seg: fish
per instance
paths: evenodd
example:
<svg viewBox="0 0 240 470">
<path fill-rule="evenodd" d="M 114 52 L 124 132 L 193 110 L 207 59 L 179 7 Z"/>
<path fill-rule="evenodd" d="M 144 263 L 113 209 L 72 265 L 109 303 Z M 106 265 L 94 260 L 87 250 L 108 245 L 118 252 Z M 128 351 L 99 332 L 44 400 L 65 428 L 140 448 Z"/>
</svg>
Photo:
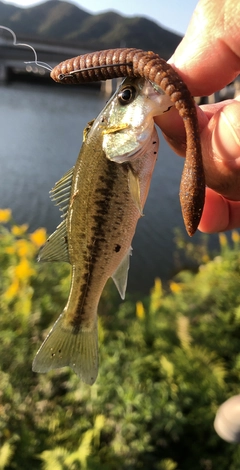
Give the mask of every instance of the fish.
<svg viewBox="0 0 240 470">
<path fill-rule="evenodd" d="M 140 49 L 123 47 L 97 51 L 67 59 L 55 66 L 50 75 L 54 81 L 64 84 L 76 84 L 104 80 L 121 77 L 141 77 L 152 82 L 163 90 L 170 98 L 183 121 L 186 133 L 186 149 L 179 194 L 182 213 L 186 230 L 189 236 L 193 236 L 197 229 L 201 219 L 205 201 L 205 177 L 201 147 L 200 133 L 195 102 L 187 86 L 174 68 L 157 54 L 151 51 L 144 51 Z"/>
<path fill-rule="evenodd" d="M 142 215 L 158 153 L 159 141 L 153 117 L 167 111 L 172 105 L 169 97 L 157 86 L 144 78 L 128 78 L 124 80 L 95 120 L 89 122 L 83 133 L 83 142 L 76 164 L 58 181 L 50 192 L 50 196 L 62 212 L 62 221 L 40 250 L 38 260 L 51 262 L 56 261 L 64 261 L 70 263 L 72 267 L 70 291 L 66 306 L 55 323 L 35 356 L 32 367 L 34 372 L 45 373 L 50 370 L 70 366 L 85 384 L 93 385 L 98 375 L 98 340 L 97 313 L 99 300 L 107 280 L 112 278 L 123 300 L 125 296 L 130 259 L 132 252 L 131 246 L 138 220 Z"/>
</svg>

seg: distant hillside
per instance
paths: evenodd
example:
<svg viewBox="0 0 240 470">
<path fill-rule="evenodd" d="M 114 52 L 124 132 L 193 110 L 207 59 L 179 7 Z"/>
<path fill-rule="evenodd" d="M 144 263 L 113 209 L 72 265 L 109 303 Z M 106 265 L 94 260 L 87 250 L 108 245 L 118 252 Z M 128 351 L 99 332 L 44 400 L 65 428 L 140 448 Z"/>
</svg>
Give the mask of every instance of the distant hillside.
<svg viewBox="0 0 240 470">
<path fill-rule="evenodd" d="M 144 17 L 123 17 L 115 12 L 111 11 L 96 15 L 92 15 L 72 4 L 64 1 L 56 0 L 49 0 L 39 5 L 27 8 L 22 8 L 12 5 L 5 4 L 0 0 L 0 23 L 14 30 L 18 37 L 56 41 L 61 43 L 78 45 L 81 47 L 92 50 L 97 50 L 105 48 L 124 47 L 137 47 L 146 50 L 152 50 L 165 59 L 169 58 L 181 40 L 180 36 L 165 29 Z"/>
</svg>

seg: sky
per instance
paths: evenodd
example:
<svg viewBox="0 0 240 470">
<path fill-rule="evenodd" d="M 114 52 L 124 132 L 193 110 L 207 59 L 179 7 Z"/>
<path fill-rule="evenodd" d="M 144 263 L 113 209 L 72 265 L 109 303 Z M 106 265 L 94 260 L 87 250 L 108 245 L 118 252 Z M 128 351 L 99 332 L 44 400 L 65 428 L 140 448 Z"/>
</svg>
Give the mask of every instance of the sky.
<svg viewBox="0 0 240 470">
<path fill-rule="evenodd" d="M 125 16 L 142 16 L 147 17 L 164 27 L 180 34 L 184 35 L 193 12 L 199 0 L 148 0 L 79 0 L 66 0 L 91 13 L 97 13 L 109 10 L 114 10 Z M 32 6 L 43 2 L 43 0 L 4 0 L 4 3 L 11 3 L 23 7 Z"/>
</svg>

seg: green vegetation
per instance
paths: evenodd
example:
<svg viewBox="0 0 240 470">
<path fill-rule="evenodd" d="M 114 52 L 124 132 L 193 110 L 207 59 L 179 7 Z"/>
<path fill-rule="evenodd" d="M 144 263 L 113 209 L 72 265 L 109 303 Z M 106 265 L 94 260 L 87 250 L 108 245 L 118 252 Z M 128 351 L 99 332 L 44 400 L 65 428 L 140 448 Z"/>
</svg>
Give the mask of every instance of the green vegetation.
<svg viewBox="0 0 240 470">
<path fill-rule="evenodd" d="M 46 235 L 43 228 L 29 234 L 26 226 L 16 226 L 11 220 L 10 210 L 0 210 L 0 264 L 1 268 L 0 353 L 0 469 L 89 470 L 235 470 L 239 468 L 240 447 L 226 443 L 217 436 L 213 428 L 213 422 L 218 406 L 229 397 L 239 393 L 240 377 L 240 354 L 239 350 L 240 324 L 240 236 L 235 230 L 230 244 L 224 235 L 220 235 L 220 254 L 211 260 L 205 247 L 194 248 L 195 258 L 197 253 L 200 267 L 197 273 L 181 272 L 169 285 L 169 289 L 164 291 L 158 278 L 149 297 L 134 303 L 131 299 L 121 303 L 110 282 L 103 294 L 100 307 L 100 370 L 98 380 L 93 387 L 85 386 L 68 368 L 43 375 L 33 373 L 31 369 L 32 360 L 44 336 L 63 309 L 68 293 L 70 273 L 67 264 L 36 264 L 36 254 Z M 192 252 L 192 244 L 182 244 L 185 251 Z"/>
</svg>

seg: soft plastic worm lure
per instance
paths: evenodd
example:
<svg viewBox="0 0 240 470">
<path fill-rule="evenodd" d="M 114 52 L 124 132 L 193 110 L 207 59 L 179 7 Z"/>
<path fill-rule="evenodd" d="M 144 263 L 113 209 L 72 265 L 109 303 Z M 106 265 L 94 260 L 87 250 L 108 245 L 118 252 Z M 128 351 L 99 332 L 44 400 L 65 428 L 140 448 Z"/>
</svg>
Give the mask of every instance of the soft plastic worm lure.
<svg viewBox="0 0 240 470">
<path fill-rule="evenodd" d="M 142 50 L 133 48 L 122 48 L 118 49 L 110 49 L 87 54 L 66 60 L 55 67 L 51 73 L 51 77 L 58 82 L 68 84 L 76 84 L 103 80 L 120 77 L 142 77 L 153 82 L 163 90 L 168 95 L 178 111 L 183 120 L 186 132 L 186 157 L 180 185 L 180 200 L 184 222 L 188 233 L 191 236 L 195 233 L 201 218 L 205 197 L 205 183 L 197 115 L 194 101 L 187 87 L 174 69 L 163 59 L 153 52 L 146 52 Z"/>
</svg>

